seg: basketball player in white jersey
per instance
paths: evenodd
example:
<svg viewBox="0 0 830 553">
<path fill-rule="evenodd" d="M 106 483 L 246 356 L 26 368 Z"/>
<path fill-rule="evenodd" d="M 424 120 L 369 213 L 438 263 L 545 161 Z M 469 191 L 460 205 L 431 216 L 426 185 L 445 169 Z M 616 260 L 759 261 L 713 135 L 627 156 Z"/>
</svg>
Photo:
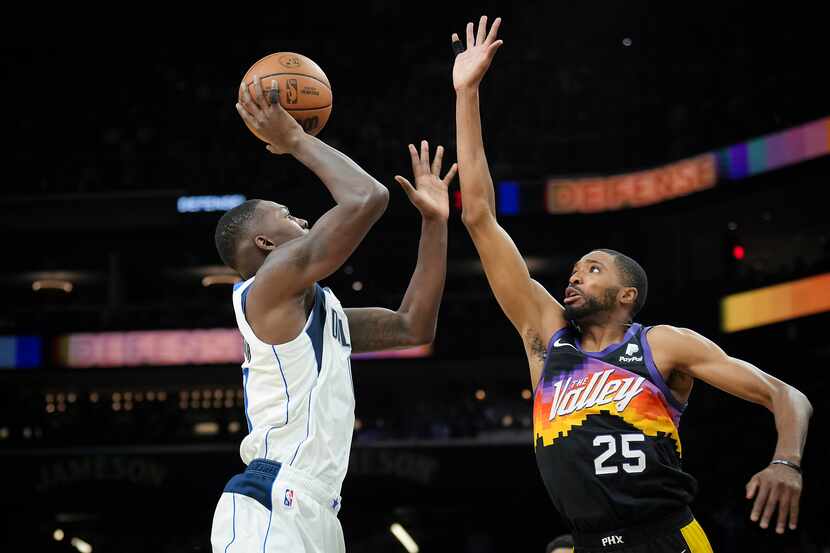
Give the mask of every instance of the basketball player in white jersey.
<svg viewBox="0 0 830 553">
<path fill-rule="evenodd" d="M 342 482 L 346 474 L 354 422 L 354 398 L 350 362 L 350 352 L 371 351 L 429 343 L 433 340 L 446 271 L 447 220 L 449 211 L 447 187 L 458 169 L 454 164 L 443 180 L 440 175 L 443 150 L 439 145 L 430 168 L 428 143 L 422 141 L 420 153 L 410 144 L 415 187 L 402 177 L 395 177 L 423 217 L 417 265 L 398 311 L 376 308 L 344 309 L 332 291 L 316 283 L 341 267 L 382 214 L 388 203 L 388 190 L 346 156 L 310 135 L 274 100 L 265 100 L 258 77 L 253 98 L 243 85 L 238 110 L 243 119 L 268 140 L 270 153 L 291 155 L 318 176 L 337 203 L 312 226 L 291 214 L 287 207 L 270 201 L 250 200 L 224 213 L 216 228 L 216 246 L 224 262 L 243 277 L 232 293 L 237 322 L 246 344 L 242 369 L 248 434 L 239 448 L 247 470 L 228 481 L 215 512 L 211 538 L 214 553 L 272 552 L 289 553 L 345 552 L 343 533 L 337 517 Z"/>
</svg>

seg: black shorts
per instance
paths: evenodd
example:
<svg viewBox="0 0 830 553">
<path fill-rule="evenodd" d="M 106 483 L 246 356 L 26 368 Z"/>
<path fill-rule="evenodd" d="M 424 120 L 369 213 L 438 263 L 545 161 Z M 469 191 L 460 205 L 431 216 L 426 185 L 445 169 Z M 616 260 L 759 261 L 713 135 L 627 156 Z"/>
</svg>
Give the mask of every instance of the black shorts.
<svg viewBox="0 0 830 553">
<path fill-rule="evenodd" d="M 712 553 L 712 549 L 704 532 L 690 511 L 686 509 L 661 520 L 634 527 L 602 533 L 582 533 L 574 530 L 575 553 Z"/>
</svg>

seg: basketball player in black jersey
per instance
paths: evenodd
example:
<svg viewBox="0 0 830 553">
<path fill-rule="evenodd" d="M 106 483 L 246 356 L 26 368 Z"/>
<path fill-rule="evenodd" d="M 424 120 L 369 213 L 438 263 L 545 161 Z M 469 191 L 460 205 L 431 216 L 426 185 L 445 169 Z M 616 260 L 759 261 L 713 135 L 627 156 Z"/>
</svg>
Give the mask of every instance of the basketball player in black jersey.
<svg viewBox="0 0 830 553">
<path fill-rule="evenodd" d="M 502 41 L 496 39 L 500 20 L 496 19 L 488 33 L 486 17 L 482 17 L 475 35 L 473 22 L 466 26 L 466 50 L 455 33 L 452 38 L 456 57 L 453 73 L 456 101 L 458 162 L 463 202 L 463 221 L 474 242 L 498 302 L 523 339 L 535 389 L 534 412 L 535 451 L 541 475 L 554 504 L 572 526 L 577 553 L 599 551 L 669 553 L 712 551 L 707 539 L 688 507 L 697 487 L 694 479 L 680 468 L 681 447 L 676 428 L 696 378 L 749 401 L 763 405 L 773 412 L 779 436 L 772 462 L 748 481 L 746 497 L 754 500 L 751 519 L 766 529 L 777 510 L 776 532 L 796 527 L 802 482 L 800 462 L 812 409 L 804 394 L 750 364 L 726 355 L 717 345 L 693 331 L 665 325 L 644 328 L 632 321 L 647 299 L 647 275 L 633 259 L 612 250 L 595 250 L 582 257 L 573 267 L 562 305 L 531 276 L 516 246 L 497 222 L 493 186 L 484 151 L 479 110 L 478 86 Z"/>
</svg>

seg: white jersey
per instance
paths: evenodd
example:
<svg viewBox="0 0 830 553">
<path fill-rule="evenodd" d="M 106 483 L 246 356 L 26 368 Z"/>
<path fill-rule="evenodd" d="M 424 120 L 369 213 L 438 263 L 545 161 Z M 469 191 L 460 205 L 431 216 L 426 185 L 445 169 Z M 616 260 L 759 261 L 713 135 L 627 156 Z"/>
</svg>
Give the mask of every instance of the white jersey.
<svg viewBox="0 0 830 553">
<path fill-rule="evenodd" d="M 242 365 L 245 410 L 249 433 L 243 440 L 240 449 L 242 460 L 247 464 L 258 457 L 288 465 L 339 495 L 347 470 L 354 424 L 354 395 L 350 363 L 351 348 L 347 318 L 340 303 L 331 290 L 315 284 L 315 302 L 305 326 L 293 340 L 279 345 L 265 343 L 255 336 L 245 316 L 247 294 L 255 282 L 255 277 L 234 286 L 233 301 L 237 322 L 245 342 L 245 359 Z"/>
</svg>

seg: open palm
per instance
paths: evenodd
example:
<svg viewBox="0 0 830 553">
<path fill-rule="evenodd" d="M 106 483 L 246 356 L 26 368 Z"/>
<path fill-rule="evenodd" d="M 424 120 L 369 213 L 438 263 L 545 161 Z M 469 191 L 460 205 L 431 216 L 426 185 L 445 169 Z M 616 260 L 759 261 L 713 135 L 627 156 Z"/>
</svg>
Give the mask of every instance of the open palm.
<svg viewBox="0 0 830 553">
<path fill-rule="evenodd" d="M 466 49 L 456 57 L 453 69 L 453 83 L 456 90 L 477 86 L 488 69 L 497 49 L 503 44 L 503 40 L 496 40 L 499 27 L 501 22 L 501 18 L 496 18 L 487 34 L 487 16 L 482 16 L 479 23 L 477 33 L 474 37 L 474 23 L 468 22 L 466 30 Z M 460 42 L 459 35 L 455 33 L 451 36 L 453 42 Z"/>
<path fill-rule="evenodd" d="M 435 219 L 444 220 L 448 219 L 449 211 L 448 188 L 457 171 L 457 163 L 452 166 L 442 180 L 440 176 L 444 148 L 439 145 L 436 150 L 435 157 L 431 165 L 429 161 L 429 146 L 426 140 L 422 140 L 421 145 L 420 156 L 414 145 L 410 144 L 409 148 L 412 164 L 415 186 L 402 176 L 395 176 L 395 180 L 401 185 L 409 198 L 425 219 Z"/>
</svg>

